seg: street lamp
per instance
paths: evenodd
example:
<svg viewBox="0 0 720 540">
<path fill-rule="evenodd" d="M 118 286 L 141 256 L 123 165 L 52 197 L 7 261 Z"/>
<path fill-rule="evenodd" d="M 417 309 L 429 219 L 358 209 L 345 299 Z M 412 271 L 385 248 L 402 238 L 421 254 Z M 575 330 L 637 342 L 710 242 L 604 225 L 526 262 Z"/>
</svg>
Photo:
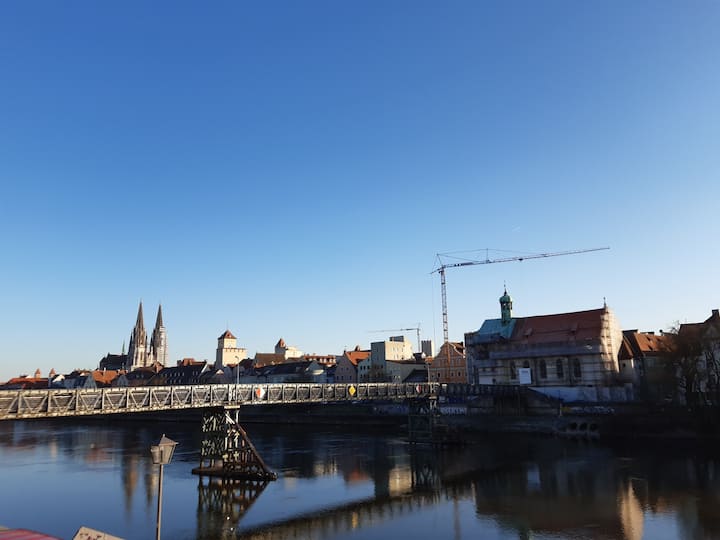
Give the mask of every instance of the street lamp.
<svg viewBox="0 0 720 540">
<path fill-rule="evenodd" d="M 160 470 L 158 492 L 157 521 L 156 526 L 156 540 L 160 540 L 161 519 L 162 497 L 163 473 L 163 466 L 169 464 L 173 455 L 175 447 L 178 443 L 168 438 L 163 434 L 158 444 L 150 447 L 153 463 L 160 466 Z"/>
</svg>

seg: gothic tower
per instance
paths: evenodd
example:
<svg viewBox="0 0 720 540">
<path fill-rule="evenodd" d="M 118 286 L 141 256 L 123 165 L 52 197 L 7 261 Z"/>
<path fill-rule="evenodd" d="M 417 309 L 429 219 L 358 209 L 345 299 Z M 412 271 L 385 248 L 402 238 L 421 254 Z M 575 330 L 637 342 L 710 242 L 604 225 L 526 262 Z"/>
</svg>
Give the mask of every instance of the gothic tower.
<svg viewBox="0 0 720 540">
<path fill-rule="evenodd" d="M 157 362 L 163 366 L 167 366 L 168 356 L 167 339 L 166 330 L 163 324 L 161 304 L 159 306 L 155 326 L 151 338 L 148 359 L 148 365 Z"/>
<path fill-rule="evenodd" d="M 128 352 L 128 361 L 131 370 L 147 366 L 147 337 L 143 320 L 142 301 L 140 301 L 136 324 L 131 334 Z"/>
</svg>

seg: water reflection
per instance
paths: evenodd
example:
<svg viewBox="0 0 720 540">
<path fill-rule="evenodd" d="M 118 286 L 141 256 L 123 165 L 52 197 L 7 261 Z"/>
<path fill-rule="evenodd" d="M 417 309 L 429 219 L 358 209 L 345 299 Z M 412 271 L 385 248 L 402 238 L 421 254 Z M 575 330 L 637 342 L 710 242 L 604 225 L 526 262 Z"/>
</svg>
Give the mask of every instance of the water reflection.
<svg viewBox="0 0 720 540">
<path fill-rule="evenodd" d="M 222 540 L 236 536 L 241 519 L 267 486 L 267 481 L 240 480 L 200 477 L 198 485 L 197 534 L 197 539 L 215 539 Z"/>
<path fill-rule="evenodd" d="M 126 538 L 152 538 L 159 470 L 153 466 L 148 449 L 163 431 L 180 443 L 173 461 L 166 469 L 164 529 L 171 538 L 330 538 L 390 536 L 400 522 L 405 532 L 415 537 L 496 538 L 587 538 L 637 540 L 647 538 L 720 539 L 720 520 L 716 511 L 720 502 L 720 476 L 717 448 L 694 445 L 608 445 L 557 440 L 498 437 L 466 447 L 437 448 L 411 445 L 397 434 L 252 425 L 247 429 L 261 456 L 281 477 L 274 483 L 201 479 L 189 473 L 199 460 L 199 427 L 196 423 L 154 424 L 21 422 L 0 424 L 0 452 L 3 464 L 4 492 L 20 494 L 2 505 L 0 520 L 5 526 L 31 526 L 67 538 L 83 523 Z M 100 516 L 106 507 L 124 510 L 113 516 L 114 522 L 87 523 L 87 514 Z M 25 509 L 34 506 L 59 510 L 44 517 Z M 63 500 L 72 482 L 86 487 Z M 104 490 L 101 499 L 92 488 L 97 484 Z M 16 490 L 22 484 L 29 494 Z"/>
</svg>

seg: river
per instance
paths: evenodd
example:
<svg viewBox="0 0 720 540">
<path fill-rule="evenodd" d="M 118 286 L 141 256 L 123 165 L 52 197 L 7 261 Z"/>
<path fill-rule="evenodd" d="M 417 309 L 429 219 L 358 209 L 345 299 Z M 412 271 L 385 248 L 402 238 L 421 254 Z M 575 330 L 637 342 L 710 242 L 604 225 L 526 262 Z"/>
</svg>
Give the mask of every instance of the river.
<svg viewBox="0 0 720 540">
<path fill-rule="evenodd" d="M 149 449 L 164 434 L 179 443 L 171 463 L 164 469 L 162 529 L 163 539 L 223 539 L 227 538 L 278 539 L 512 539 L 720 539 L 720 467 L 717 448 L 696 443 L 641 442 L 614 444 L 516 436 L 494 436 L 472 445 L 437 448 L 409 445 L 403 433 L 352 428 L 247 424 L 246 428 L 262 458 L 278 475 L 276 482 L 217 486 L 190 474 L 199 461 L 200 434 L 198 422 L 140 423 L 54 420 L 0 423 L 0 525 L 12 528 L 29 528 L 69 540 L 82 525 L 130 540 L 153 539 L 155 532 L 159 470 L 152 464 Z"/>
</svg>

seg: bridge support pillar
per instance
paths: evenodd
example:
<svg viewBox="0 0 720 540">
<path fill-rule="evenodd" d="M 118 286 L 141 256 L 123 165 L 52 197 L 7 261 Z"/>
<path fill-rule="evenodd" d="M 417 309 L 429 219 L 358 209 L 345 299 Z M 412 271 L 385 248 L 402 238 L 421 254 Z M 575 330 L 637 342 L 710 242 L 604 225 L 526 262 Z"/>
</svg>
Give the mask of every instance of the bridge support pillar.
<svg viewBox="0 0 720 540">
<path fill-rule="evenodd" d="M 234 408 L 235 418 L 231 417 L 229 410 L 223 408 L 210 410 L 203 415 L 202 426 L 203 438 L 201 446 L 200 466 L 192 470 L 192 474 L 227 478 L 261 480 L 275 480 L 278 476 L 268 468 L 250 440 L 247 434 L 238 422 L 238 414 L 239 408 Z"/>
<path fill-rule="evenodd" d="M 434 439 L 434 428 L 436 417 L 438 413 L 437 398 L 433 396 L 426 398 L 417 398 L 409 399 L 408 437 L 411 443 L 432 443 Z"/>
</svg>

